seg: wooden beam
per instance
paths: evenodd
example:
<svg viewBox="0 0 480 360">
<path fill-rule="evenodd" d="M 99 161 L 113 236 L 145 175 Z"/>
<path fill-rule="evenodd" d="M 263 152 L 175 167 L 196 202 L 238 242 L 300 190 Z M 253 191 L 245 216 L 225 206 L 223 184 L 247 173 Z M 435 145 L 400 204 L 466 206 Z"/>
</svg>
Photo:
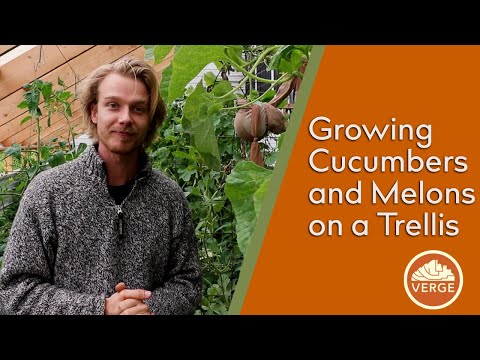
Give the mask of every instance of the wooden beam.
<svg viewBox="0 0 480 360">
<path fill-rule="evenodd" d="M 82 80 L 98 67 L 104 64 L 110 63 L 116 60 L 138 48 L 140 45 L 97 45 L 88 51 L 73 59 L 69 63 L 77 77 Z"/>
<path fill-rule="evenodd" d="M 0 56 L 16 47 L 18 45 L 0 45 Z"/>
<path fill-rule="evenodd" d="M 66 61 L 56 45 L 45 45 L 41 46 L 36 46 L 0 67 L 0 100 L 8 95 L 13 93 L 21 88 L 23 84 L 30 82 L 35 79 L 39 78 L 61 65 Z"/>
<path fill-rule="evenodd" d="M 140 46 L 134 50 L 130 53 L 128 55 L 139 59 L 144 60 L 145 50 L 146 49 L 142 46 Z M 152 62 L 150 61 L 148 61 L 149 64 L 152 65 Z"/>
<path fill-rule="evenodd" d="M 4 159 L 4 166 L 5 170 L 7 173 L 13 171 L 13 160 L 12 156 L 8 156 L 8 157 Z"/>
<path fill-rule="evenodd" d="M 0 57 L 0 68 L 7 63 L 12 61 L 21 55 L 30 50 L 36 47 L 38 45 L 20 45 L 12 48 Z"/>
<path fill-rule="evenodd" d="M 66 59 L 68 61 L 77 56 L 94 47 L 94 45 L 57 45 L 57 46 Z"/>
</svg>

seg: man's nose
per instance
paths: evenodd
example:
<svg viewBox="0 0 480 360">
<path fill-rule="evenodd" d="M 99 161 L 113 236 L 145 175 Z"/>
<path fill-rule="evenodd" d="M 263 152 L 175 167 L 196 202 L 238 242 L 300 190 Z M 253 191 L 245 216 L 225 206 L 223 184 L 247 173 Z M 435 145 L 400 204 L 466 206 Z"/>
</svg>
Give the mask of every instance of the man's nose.
<svg viewBox="0 0 480 360">
<path fill-rule="evenodd" d="M 132 121 L 129 107 L 128 106 L 124 106 L 123 108 L 122 106 L 120 113 L 119 111 L 119 116 L 118 121 L 123 124 L 128 123 Z"/>
</svg>

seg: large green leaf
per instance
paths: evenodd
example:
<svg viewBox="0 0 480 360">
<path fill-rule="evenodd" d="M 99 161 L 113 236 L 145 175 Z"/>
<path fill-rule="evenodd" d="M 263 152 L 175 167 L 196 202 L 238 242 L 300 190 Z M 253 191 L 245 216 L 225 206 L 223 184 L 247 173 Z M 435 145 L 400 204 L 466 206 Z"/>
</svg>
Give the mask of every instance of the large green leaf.
<svg viewBox="0 0 480 360">
<path fill-rule="evenodd" d="M 55 152 L 53 155 L 48 158 L 48 162 L 51 167 L 54 167 L 62 164 L 65 163 L 66 159 L 65 158 L 65 154 L 63 150 L 62 150 Z"/>
<path fill-rule="evenodd" d="M 298 70 L 303 63 L 305 57 L 308 57 L 308 53 L 312 50 L 310 46 L 300 45 L 285 45 L 280 48 L 275 54 L 271 60 L 269 65 L 268 70 L 272 70 L 275 69 L 282 73 L 284 72 L 288 73 L 292 73 Z"/>
<path fill-rule="evenodd" d="M 173 47 L 173 45 L 144 45 L 145 50 L 146 49 L 144 57 L 145 60 L 149 60 L 153 59 L 155 64 L 157 64 L 161 62 L 171 50 Z"/>
<path fill-rule="evenodd" d="M 243 46 L 239 45 L 226 45 L 225 48 L 226 55 L 227 55 L 229 59 L 233 62 L 233 67 L 238 67 L 236 65 L 244 66 L 245 62 L 245 61 L 242 56 L 243 56 Z"/>
<path fill-rule="evenodd" d="M 221 102 L 215 102 L 212 94 L 205 91 L 200 82 L 195 89 L 188 97 L 185 103 L 184 112 L 182 120 L 182 124 L 186 132 L 190 134 L 192 145 L 198 150 L 208 167 L 216 170 L 220 170 L 220 157 L 217 140 L 215 133 L 214 120 L 219 115 L 219 111 L 222 107 Z"/>
<path fill-rule="evenodd" d="M 271 177 L 268 177 L 260 186 L 256 192 L 255 192 L 253 197 L 255 213 L 257 218 L 258 219 L 266 192 L 267 192 L 270 184 Z"/>
<path fill-rule="evenodd" d="M 17 159 L 20 159 L 21 157 L 21 148 L 20 144 L 16 144 L 16 143 L 5 149 L 4 153 L 8 156 L 11 156 Z"/>
<path fill-rule="evenodd" d="M 170 80 L 168 92 L 168 103 L 183 95 L 185 86 L 208 64 L 224 58 L 223 46 L 219 45 L 184 45 L 179 48 L 172 61 L 173 68 L 173 72 Z"/>
<path fill-rule="evenodd" d="M 171 50 L 173 46 L 174 45 L 155 45 L 153 51 L 154 56 L 154 60 L 155 64 L 157 64 L 161 62 Z"/>
<path fill-rule="evenodd" d="M 266 191 L 272 175 L 273 171 L 259 166 L 250 161 L 242 161 L 237 164 L 230 175 L 227 176 L 225 188 L 225 192 L 232 205 L 237 222 L 236 229 L 237 240 L 239 248 L 243 254 L 245 254 L 251 239 Z"/>
<path fill-rule="evenodd" d="M 171 77 L 173 71 L 173 67 L 171 63 L 169 66 L 165 68 L 162 72 L 162 75 L 160 83 L 160 94 L 165 103 L 168 99 L 168 89 Z"/>
<path fill-rule="evenodd" d="M 154 45 L 144 45 L 145 50 L 144 59 L 146 61 L 153 59 L 154 57 L 153 51 Z"/>
<path fill-rule="evenodd" d="M 216 80 L 216 77 L 214 73 L 210 71 L 206 73 L 205 73 L 203 77 L 203 81 L 204 81 L 206 87 L 210 87 L 214 85 Z"/>
<path fill-rule="evenodd" d="M 232 90 L 232 86 L 230 82 L 226 80 L 219 80 L 215 86 L 212 91 L 215 96 L 219 97 L 224 95 L 228 93 Z M 235 100 L 236 98 L 235 94 L 230 94 L 230 95 L 223 99 L 222 99 L 224 102 L 227 101 Z"/>
</svg>

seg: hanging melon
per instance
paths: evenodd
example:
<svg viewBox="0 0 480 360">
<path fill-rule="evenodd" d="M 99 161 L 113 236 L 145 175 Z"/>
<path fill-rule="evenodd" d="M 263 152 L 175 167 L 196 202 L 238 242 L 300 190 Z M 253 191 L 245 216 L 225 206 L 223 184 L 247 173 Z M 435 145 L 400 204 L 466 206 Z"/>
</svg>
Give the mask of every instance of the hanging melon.
<svg viewBox="0 0 480 360">
<path fill-rule="evenodd" d="M 267 135 L 268 131 L 277 134 L 279 134 L 286 131 L 287 123 L 283 114 L 280 110 L 267 103 L 256 103 L 241 109 L 237 112 L 234 121 L 234 127 L 236 132 L 241 139 L 252 143 L 256 137 L 258 141 Z M 247 100 L 243 99 L 239 99 L 236 105 L 241 106 L 247 103 Z M 256 121 L 256 131 L 254 131 L 254 121 Z"/>
</svg>

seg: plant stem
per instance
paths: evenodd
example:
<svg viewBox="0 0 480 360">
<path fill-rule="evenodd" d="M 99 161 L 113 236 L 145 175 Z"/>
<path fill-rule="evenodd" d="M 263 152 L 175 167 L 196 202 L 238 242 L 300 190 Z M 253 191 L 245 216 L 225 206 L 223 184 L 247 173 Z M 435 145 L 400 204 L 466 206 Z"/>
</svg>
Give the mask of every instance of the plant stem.
<svg viewBox="0 0 480 360">
<path fill-rule="evenodd" d="M 274 80 L 270 80 L 259 77 L 252 73 L 247 70 L 239 64 L 233 61 L 235 60 L 231 59 L 230 59 L 235 69 L 241 72 L 246 75 L 250 78 L 261 82 L 268 83 L 272 83 L 276 81 Z M 274 50 L 277 50 L 280 46 L 276 45 L 278 46 L 272 46 L 271 48 L 267 48 L 257 59 L 252 67 L 254 69 L 259 65 L 268 54 Z"/>
<path fill-rule="evenodd" d="M 290 80 L 293 76 L 292 74 L 285 73 L 279 78 L 261 95 L 257 98 L 251 101 L 240 106 L 222 108 L 221 110 L 236 110 L 238 109 L 247 107 L 252 104 L 256 102 L 261 100 L 268 92 L 270 90 L 280 83 L 283 83 Z"/>
<path fill-rule="evenodd" d="M 65 118 L 66 119 L 69 130 L 69 136 L 71 136 L 73 147 L 74 150 L 76 147 L 74 135 L 73 128 L 71 125 L 70 121 L 67 115 L 62 111 L 61 113 Z M 70 149 L 72 149 L 72 144 L 71 147 Z"/>
<path fill-rule="evenodd" d="M 22 197 L 23 194 L 16 193 L 2 192 L 0 194 L 2 196 L 8 195 L 11 196 L 15 196 Z"/>
<path fill-rule="evenodd" d="M 41 149 L 41 136 L 40 119 L 37 115 L 35 118 L 35 119 L 37 130 L 37 150 L 36 156 L 37 160 L 35 166 L 35 170 L 33 175 L 32 178 L 38 173 L 40 163 Z"/>
</svg>

